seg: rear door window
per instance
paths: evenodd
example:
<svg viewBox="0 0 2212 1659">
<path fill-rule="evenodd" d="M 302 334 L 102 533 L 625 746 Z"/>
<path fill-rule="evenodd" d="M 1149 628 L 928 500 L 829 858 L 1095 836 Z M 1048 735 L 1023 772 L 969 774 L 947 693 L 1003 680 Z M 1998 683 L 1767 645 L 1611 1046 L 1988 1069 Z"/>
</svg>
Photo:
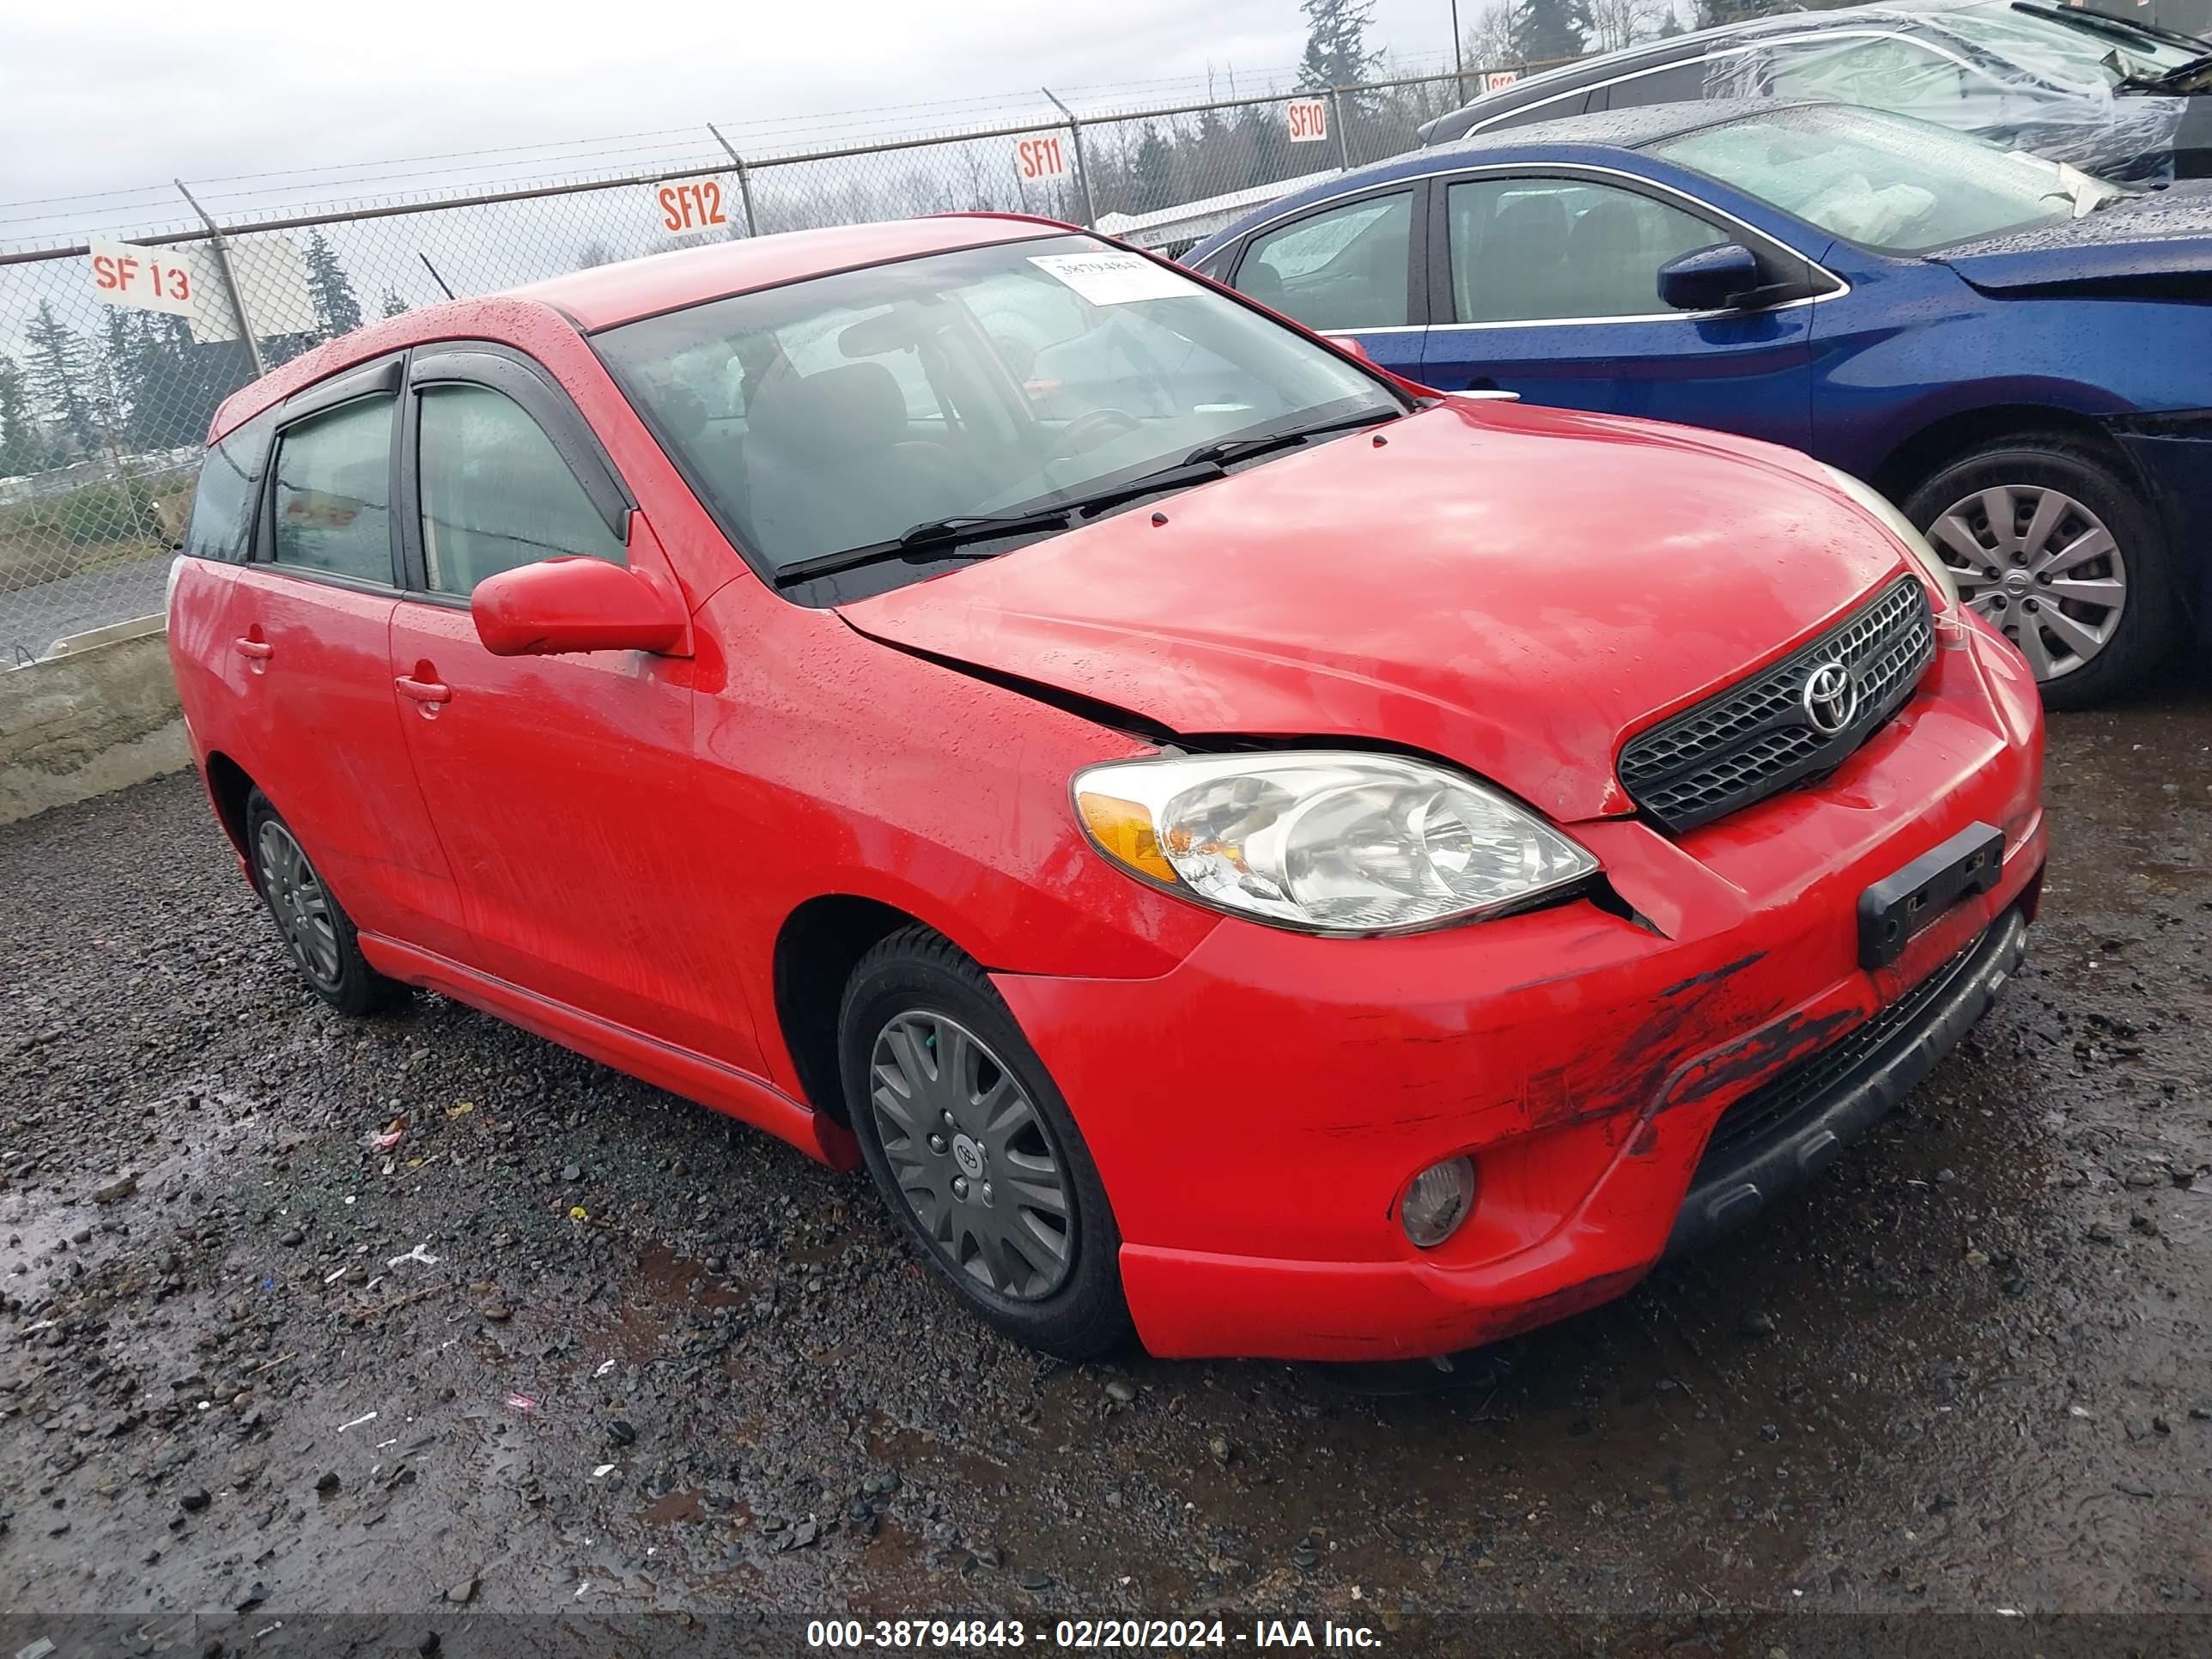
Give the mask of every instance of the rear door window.
<svg viewBox="0 0 2212 1659">
<path fill-rule="evenodd" d="M 390 505 L 391 452 L 395 399 L 386 394 L 358 398 L 291 425 L 279 435 L 275 469 L 270 557 L 279 566 L 389 585 L 393 582 Z"/>
<path fill-rule="evenodd" d="M 1706 96 L 1706 64 L 1703 59 L 1692 59 L 1626 78 L 1602 89 L 1602 103 L 1594 100 L 1590 109 L 1618 110 L 1699 100 Z"/>
</svg>

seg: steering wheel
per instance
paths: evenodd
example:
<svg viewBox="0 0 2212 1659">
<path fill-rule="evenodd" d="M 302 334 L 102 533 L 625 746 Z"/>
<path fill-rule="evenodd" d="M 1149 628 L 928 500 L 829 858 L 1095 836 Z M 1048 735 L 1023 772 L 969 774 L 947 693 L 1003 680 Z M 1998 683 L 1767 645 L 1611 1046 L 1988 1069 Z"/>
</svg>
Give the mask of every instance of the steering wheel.
<svg viewBox="0 0 2212 1659">
<path fill-rule="evenodd" d="M 1141 422 L 1135 416 L 1120 409 L 1103 408 L 1088 410 L 1068 423 L 1047 455 L 1047 460 L 1057 460 L 1081 453 L 1110 439 L 1141 429 Z"/>
</svg>

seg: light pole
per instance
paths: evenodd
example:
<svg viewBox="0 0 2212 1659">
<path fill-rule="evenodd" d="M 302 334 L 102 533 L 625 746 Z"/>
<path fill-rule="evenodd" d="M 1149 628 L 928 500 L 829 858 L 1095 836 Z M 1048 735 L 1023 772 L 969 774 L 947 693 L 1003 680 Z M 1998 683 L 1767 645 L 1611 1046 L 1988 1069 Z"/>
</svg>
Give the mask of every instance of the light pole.
<svg viewBox="0 0 2212 1659">
<path fill-rule="evenodd" d="M 1466 99 L 1461 33 L 1458 20 L 1457 0 L 1450 0 L 1450 18 L 1455 70 L 1455 94 L 1462 101 Z"/>
</svg>

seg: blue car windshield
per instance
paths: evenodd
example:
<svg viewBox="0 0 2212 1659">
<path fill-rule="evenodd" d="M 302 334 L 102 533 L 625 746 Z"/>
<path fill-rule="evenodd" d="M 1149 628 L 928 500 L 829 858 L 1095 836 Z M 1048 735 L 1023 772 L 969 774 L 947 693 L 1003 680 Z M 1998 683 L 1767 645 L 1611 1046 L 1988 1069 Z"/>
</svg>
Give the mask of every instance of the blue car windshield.
<svg viewBox="0 0 2212 1659">
<path fill-rule="evenodd" d="M 1654 143 L 1647 153 L 1690 168 L 1847 240 L 1885 252 L 1911 253 L 2087 214 L 2125 191 L 2063 164 L 2002 149 L 1975 137 L 1889 113 L 1838 106 L 1815 106 L 1759 113 Z"/>
</svg>

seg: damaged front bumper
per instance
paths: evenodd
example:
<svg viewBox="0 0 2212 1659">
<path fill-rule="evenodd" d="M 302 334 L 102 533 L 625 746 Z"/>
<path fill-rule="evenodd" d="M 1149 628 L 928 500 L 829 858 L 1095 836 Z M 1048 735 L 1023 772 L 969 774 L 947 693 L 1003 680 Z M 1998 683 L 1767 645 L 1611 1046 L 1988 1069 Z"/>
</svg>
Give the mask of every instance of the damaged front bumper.
<svg viewBox="0 0 2212 1659">
<path fill-rule="evenodd" d="M 1956 1042 L 2015 962 L 2045 863 L 2039 711 L 2025 663 L 1979 625 L 1949 625 L 1936 662 L 1909 707 L 1819 785 L 1784 793 L 1675 839 L 1633 819 L 1573 825 L 1633 915 L 1586 899 L 1473 927 L 1391 939 L 1334 941 L 1225 921 L 1170 974 L 1139 981 L 998 975 L 995 981 L 1067 1098 L 1106 1187 L 1122 1235 L 1122 1278 L 1140 1336 L 1155 1353 L 1370 1360 L 1449 1352 L 1563 1316 L 1620 1294 L 1665 1255 L 1735 1224 L 1838 1151 Z M 1885 966 L 1862 967 L 1857 902 L 1864 890 L 1978 822 L 2002 829 L 2005 854 L 1993 886 L 1961 896 Z M 1415 1173 L 1462 1153 L 1476 1163 L 1477 1197 L 1466 1223 L 1434 1250 L 1411 1245 L 1395 1210 Z M 1848 1056 L 1811 1110 L 1707 1168 L 1706 1148 L 1732 1107 Z"/>
</svg>

